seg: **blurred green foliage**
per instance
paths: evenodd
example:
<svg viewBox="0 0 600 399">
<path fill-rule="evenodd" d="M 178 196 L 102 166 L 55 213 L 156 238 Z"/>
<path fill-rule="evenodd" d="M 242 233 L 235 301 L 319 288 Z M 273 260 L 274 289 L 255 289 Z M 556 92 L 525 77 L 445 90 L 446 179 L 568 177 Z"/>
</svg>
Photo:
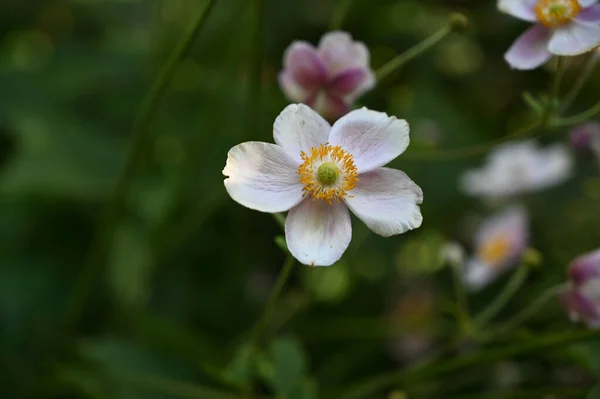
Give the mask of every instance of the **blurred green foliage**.
<svg viewBox="0 0 600 399">
<path fill-rule="evenodd" d="M 452 274 L 443 266 L 437 252 L 447 238 L 470 243 L 473 221 L 485 216 L 490 208 L 461 194 L 456 179 L 465 168 L 480 163 L 484 154 L 451 162 L 396 160 L 392 165 L 406 171 L 424 190 L 423 225 L 418 231 L 387 239 L 371 236 L 364 225 L 354 222 L 354 240 L 342 262 L 328 269 L 297 266 L 274 314 L 270 344 L 256 357 L 245 344 L 248 331 L 259 316 L 286 255 L 273 238 L 282 232 L 272 217 L 240 207 L 225 194 L 221 173 L 229 147 L 246 140 L 272 141 L 272 121 L 287 103 L 276 84 L 284 50 L 293 39 L 316 42 L 327 29 L 339 3 L 333 0 L 277 1 L 219 0 L 189 57 L 181 64 L 152 121 L 142 158 L 102 263 L 76 325 L 65 326 L 66 313 L 101 215 L 123 165 L 132 125 L 142 101 L 158 71 L 205 3 L 199 0 L 4 0 L 0 5 L 0 345 L 3 398 L 227 398 L 242 397 L 251 385 L 261 394 L 291 399 L 331 398 L 325 395 L 364 377 L 395 369 L 414 360 L 393 349 L 395 344 L 424 337 L 434 345 L 453 340 Z M 354 0 L 349 3 L 342 27 L 370 47 L 375 68 L 437 30 L 451 11 L 463 11 L 471 20 L 468 33 L 453 36 L 414 61 L 359 101 L 363 105 L 408 119 L 412 127 L 410 153 L 433 148 L 458 148 L 499 138 L 529 118 L 520 96 L 522 91 L 544 92 L 550 79 L 548 68 L 526 73 L 511 71 L 501 57 L 524 25 L 497 12 L 494 2 L 462 0 Z M 522 198 L 531 213 L 533 245 L 545 260 L 501 316 L 511 316 L 549 287 L 564 280 L 566 264 L 576 255 L 600 246 L 600 179 L 592 159 L 578 159 L 576 176 L 563 186 Z M 561 386 L 589 389 L 597 378 L 600 349 L 596 342 L 582 350 L 560 347 L 537 355 L 505 360 L 516 370 L 518 382 L 498 376 L 498 363 L 407 388 L 409 397 L 451 397 L 489 391 L 512 397 L 509 389 Z M 432 292 L 429 328 L 419 327 L 416 334 L 397 319 L 411 319 L 412 306 L 395 306 L 417 286 Z M 538 314 L 529 328 L 519 331 L 518 340 L 573 328 L 555 302 Z M 575 113 L 598 101 L 600 74 L 595 74 L 572 109 Z M 473 311 L 483 308 L 506 283 L 506 275 L 488 289 L 470 298 Z M 584 57 L 572 59 L 564 82 L 571 85 L 583 61 Z M 566 141 L 565 130 L 543 135 L 543 141 Z M 257 81 L 252 69 L 260 64 Z M 589 397 L 599 397 L 597 387 Z"/>
</svg>

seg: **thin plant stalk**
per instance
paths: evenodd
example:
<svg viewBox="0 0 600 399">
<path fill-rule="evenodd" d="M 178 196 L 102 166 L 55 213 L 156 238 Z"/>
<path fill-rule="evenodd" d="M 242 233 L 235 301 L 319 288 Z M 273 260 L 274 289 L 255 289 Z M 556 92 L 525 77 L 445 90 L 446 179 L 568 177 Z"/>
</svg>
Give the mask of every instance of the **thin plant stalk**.
<svg viewBox="0 0 600 399">
<path fill-rule="evenodd" d="M 592 52 L 577 79 L 573 85 L 571 89 L 564 98 L 561 104 L 560 111 L 563 112 L 567 110 L 577 98 L 581 90 L 585 85 L 593 73 L 597 66 L 600 59 L 600 52 Z"/>
</svg>

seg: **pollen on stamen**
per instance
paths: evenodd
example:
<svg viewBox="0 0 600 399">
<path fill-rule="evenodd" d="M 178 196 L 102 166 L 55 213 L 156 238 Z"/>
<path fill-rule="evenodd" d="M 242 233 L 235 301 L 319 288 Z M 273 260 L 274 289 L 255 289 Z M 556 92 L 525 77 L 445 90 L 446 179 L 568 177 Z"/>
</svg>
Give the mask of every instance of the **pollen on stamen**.
<svg viewBox="0 0 600 399">
<path fill-rule="evenodd" d="M 538 20 L 541 24 L 552 28 L 561 26 L 569 23 L 578 15 L 581 10 L 581 6 L 577 0 L 539 0 L 535 8 L 535 12 Z"/>
<path fill-rule="evenodd" d="M 358 181 L 358 173 L 352 155 L 343 150 L 340 146 L 331 146 L 327 143 L 317 147 L 312 147 L 308 154 L 301 151 L 301 157 L 303 162 L 298 169 L 299 181 L 304 185 L 303 190 L 305 196 L 309 196 L 314 199 L 321 199 L 331 204 L 333 200 L 340 202 L 344 197 L 349 197 L 348 192 L 355 188 Z M 329 174 L 328 178 L 320 180 L 318 170 L 325 163 L 327 168 L 337 168 L 337 172 Z"/>
</svg>

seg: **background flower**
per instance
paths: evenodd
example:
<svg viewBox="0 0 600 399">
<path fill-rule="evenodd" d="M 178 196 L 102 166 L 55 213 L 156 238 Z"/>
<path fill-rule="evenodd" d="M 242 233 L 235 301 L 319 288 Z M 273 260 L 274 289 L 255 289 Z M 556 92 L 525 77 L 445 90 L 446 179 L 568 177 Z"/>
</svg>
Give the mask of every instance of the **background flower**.
<svg viewBox="0 0 600 399">
<path fill-rule="evenodd" d="M 291 102 L 300 102 L 308 105 L 328 119 L 335 120 L 349 111 L 351 104 L 361 95 L 375 86 L 375 77 L 369 65 L 370 59 L 369 51 L 363 43 L 353 41 L 351 35 L 345 32 L 338 31 L 327 33 L 321 38 L 318 48 L 314 48 L 311 44 L 303 41 L 295 41 L 285 50 L 283 70 L 279 76 L 280 85 L 286 96 Z"/>
<path fill-rule="evenodd" d="M 568 291 L 562 294 L 561 298 L 563 305 L 573 320 L 582 320 L 591 328 L 600 328 L 600 249 L 577 257 L 570 265 L 569 270 L 570 285 Z"/>
</svg>

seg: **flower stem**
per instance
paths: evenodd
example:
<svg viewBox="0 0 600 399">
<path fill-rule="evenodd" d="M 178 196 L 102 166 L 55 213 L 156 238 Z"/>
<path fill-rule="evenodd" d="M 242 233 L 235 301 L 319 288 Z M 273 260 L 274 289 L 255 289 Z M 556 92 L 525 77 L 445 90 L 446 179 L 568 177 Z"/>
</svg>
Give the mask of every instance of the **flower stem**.
<svg viewBox="0 0 600 399">
<path fill-rule="evenodd" d="M 282 268 L 275 284 L 271 292 L 263 313 L 254 327 L 251 338 L 251 347 L 259 345 L 267 327 L 272 317 L 275 307 L 283 288 L 291 273 L 295 260 L 291 255 L 288 255 Z"/>
<path fill-rule="evenodd" d="M 337 6 L 335 7 L 329 28 L 330 31 L 335 31 L 341 29 L 344 20 L 349 10 L 353 0 L 339 0 Z"/>
<path fill-rule="evenodd" d="M 249 135 L 252 136 L 252 133 L 259 130 L 258 124 L 259 120 L 257 111 L 260 107 L 260 90 L 261 86 L 263 41 L 264 31 L 263 31 L 266 7 L 265 6 L 266 0 L 253 0 L 254 4 L 254 16 L 255 22 L 254 26 L 252 50 L 253 51 L 249 74 L 249 85 L 247 93 L 246 104 L 245 108 L 247 125 L 249 130 Z"/>
<path fill-rule="evenodd" d="M 129 141 L 125 164 L 118 177 L 115 187 L 102 216 L 91 246 L 68 302 L 66 313 L 66 321 L 68 325 L 76 323 L 82 312 L 102 262 L 102 257 L 114 226 L 118 219 L 118 215 L 126 199 L 128 189 L 136 171 L 138 163 L 143 155 L 149 125 L 162 97 L 168 88 L 179 65 L 186 57 L 199 36 L 206 21 L 217 0 L 208 0 L 197 19 L 178 45 L 156 78 L 142 104 L 134 125 Z"/>
<path fill-rule="evenodd" d="M 591 76 L 600 60 L 600 52 L 592 52 L 583 68 L 582 72 L 580 73 L 578 78 L 571 89 L 567 94 L 561 104 L 560 111 L 563 112 L 568 109 L 575 100 L 586 83 Z"/>
<path fill-rule="evenodd" d="M 565 57 L 557 57 L 557 65 L 552 84 L 551 89 L 551 98 L 555 104 L 559 104 L 560 100 L 560 88 L 565 69 L 565 61 L 566 63 Z"/>
<path fill-rule="evenodd" d="M 281 228 L 285 231 L 285 226 L 286 220 L 285 216 L 281 213 L 273 213 L 272 215 L 274 219 Z"/>
<path fill-rule="evenodd" d="M 338 397 L 344 399 L 355 399 L 369 396 L 375 392 L 399 384 L 404 384 L 418 382 L 444 374 L 480 364 L 498 361 L 517 355 L 536 352 L 588 340 L 600 338 L 600 330 L 577 330 L 569 332 L 538 337 L 522 343 L 482 350 L 461 356 L 450 358 L 445 361 L 430 363 L 421 367 L 413 367 L 372 377 L 356 384 L 344 390 L 342 394 L 328 397 Z"/>
<path fill-rule="evenodd" d="M 576 115 L 570 117 L 562 118 L 558 118 L 551 122 L 551 126 L 556 127 L 567 127 L 575 125 L 584 122 L 600 113 L 600 102 L 599 102 L 587 110 Z"/>
<path fill-rule="evenodd" d="M 533 302 L 514 317 L 500 325 L 495 331 L 495 333 L 504 333 L 512 330 L 527 320 L 534 315 L 545 305 L 558 294 L 565 289 L 565 283 L 560 283 L 562 284 L 550 288 L 545 291 Z"/>
<path fill-rule="evenodd" d="M 442 28 L 432 35 L 406 51 L 400 54 L 379 68 L 375 73 L 377 82 L 383 80 L 406 64 L 406 63 L 419 56 L 440 42 L 454 31 L 452 23 L 448 23 L 442 27 Z"/>
<path fill-rule="evenodd" d="M 475 322 L 479 327 L 483 327 L 497 315 L 507 304 L 520 288 L 526 279 L 529 273 L 529 267 L 525 265 L 521 265 L 515 272 L 512 277 L 500 293 L 479 315 L 475 317 Z"/>
</svg>

